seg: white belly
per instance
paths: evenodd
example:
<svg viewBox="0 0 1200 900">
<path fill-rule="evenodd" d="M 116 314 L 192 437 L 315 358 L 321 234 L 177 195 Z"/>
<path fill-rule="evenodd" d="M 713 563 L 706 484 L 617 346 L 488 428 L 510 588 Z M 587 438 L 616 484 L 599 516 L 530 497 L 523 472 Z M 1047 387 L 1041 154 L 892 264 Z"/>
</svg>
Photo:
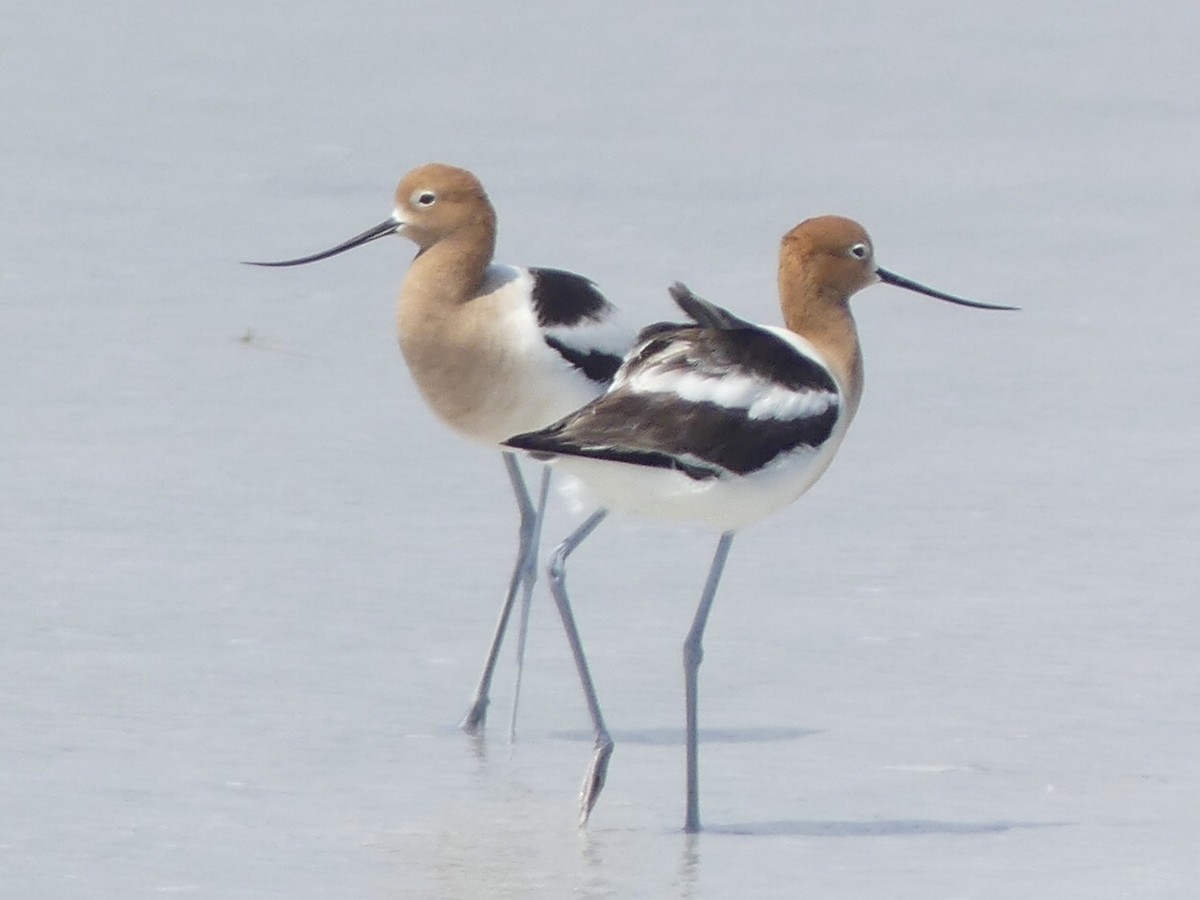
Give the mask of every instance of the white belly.
<svg viewBox="0 0 1200 900">
<path fill-rule="evenodd" d="M 735 530 L 758 520 L 792 503 L 811 487 L 828 467 L 846 431 L 845 423 L 840 425 L 820 448 L 794 451 L 777 459 L 762 469 L 744 476 L 734 475 L 702 480 L 694 479 L 677 470 L 569 456 L 554 459 L 554 466 L 576 477 L 583 487 L 580 499 L 607 508 L 665 520 L 693 522 L 710 525 L 722 531 Z"/>
</svg>

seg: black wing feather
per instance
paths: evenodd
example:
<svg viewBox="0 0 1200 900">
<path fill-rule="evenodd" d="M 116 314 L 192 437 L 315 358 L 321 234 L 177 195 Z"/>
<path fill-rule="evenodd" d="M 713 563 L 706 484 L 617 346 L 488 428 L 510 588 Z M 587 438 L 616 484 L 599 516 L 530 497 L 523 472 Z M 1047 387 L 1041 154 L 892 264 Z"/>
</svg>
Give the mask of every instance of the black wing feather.
<svg viewBox="0 0 1200 900">
<path fill-rule="evenodd" d="M 608 385 L 612 381 L 622 362 L 622 358 L 614 354 L 599 350 L 584 351 L 573 347 L 551 335 L 544 335 L 543 339 L 547 345 L 558 353 L 570 364 L 581 371 L 587 379 L 601 386 Z"/>
<path fill-rule="evenodd" d="M 696 295 L 681 282 L 675 282 L 668 290 L 671 297 L 686 314 L 701 326 L 723 330 L 750 328 L 757 330 L 757 326 L 736 316 L 727 310 Z"/>
<path fill-rule="evenodd" d="M 598 322 L 612 306 L 591 280 L 573 273 L 549 268 L 530 268 L 529 271 L 533 278 L 532 298 L 539 325 L 543 328 L 573 326 L 589 320 Z"/>
</svg>

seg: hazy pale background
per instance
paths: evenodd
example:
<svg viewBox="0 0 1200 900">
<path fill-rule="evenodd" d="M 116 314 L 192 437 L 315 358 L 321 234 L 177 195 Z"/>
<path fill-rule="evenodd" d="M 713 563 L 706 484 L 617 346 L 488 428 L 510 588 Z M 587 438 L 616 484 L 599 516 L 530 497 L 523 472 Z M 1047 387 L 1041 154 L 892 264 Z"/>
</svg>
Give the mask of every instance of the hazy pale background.
<svg viewBox="0 0 1200 900">
<path fill-rule="evenodd" d="M 1154 4 L 1001 3 L 554 3 L 68 2 L 4 5 L 0 77 L 0 896 L 18 898 L 730 898 L 1195 898 L 1200 887 L 1200 628 L 1198 624 L 1197 211 L 1200 200 L 1200 5 L 1177 0 Z M 511 560 L 514 518 L 496 454 L 458 442 L 421 407 L 393 343 L 392 301 L 412 248 L 391 240 L 309 269 L 263 272 L 236 263 L 319 250 L 385 218 L 401 172 L 435 158 L 477 170 L 501 212 L 500 259 L 586 272 L 637 321 L 670 315 L 664 286 L 676 279 L 748 316 L 774 322 L 777 238 L 804 216 L 850 214 L 871 228 L 882 265 L 957 294 L 1025 307 L 1021 314 L 974 313 L 877 286 L 856 301 L 868 369 L 867 397 L 838 461 L 808 498 L 739 537 L 713 614 L 702 681 L 704 835 L 683 837 L 680 646 L 712 547 L 712 537 L 629 520 L 609 523 L 577 557 L 571 582 L 618 750 L 590 832 L 575 831 L 575 794 L 589 751 L 584 711 L 551 605 L 539 591 L 519 744 L 509 748 L 502 725 L 513 679 L 507 654 L 485 742 L 457 732 Z M 571 514 L 558 506 L 548 535 L 564 534 Z"/>
</svg>

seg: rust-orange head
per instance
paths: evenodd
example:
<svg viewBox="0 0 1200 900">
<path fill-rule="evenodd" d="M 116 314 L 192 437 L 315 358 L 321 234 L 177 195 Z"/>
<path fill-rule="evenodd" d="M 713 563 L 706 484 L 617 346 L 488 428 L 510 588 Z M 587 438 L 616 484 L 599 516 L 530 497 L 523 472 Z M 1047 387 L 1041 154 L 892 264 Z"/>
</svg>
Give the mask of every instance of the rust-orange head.
<svg viewBox="0 0 1200 900">
<path fill-rule="evenodd" d="M 254 262 L 250 265 L 276 267 L 297 266 L 326 259 L 386 236 L 399 234 L 412 240 L 422 251 L 447 238 L 461 236 L 477 246 L 473 255 L 490 259 L 495 242 L 496 213 L 480 181 L 467 170 L 439 163 L 432 163 L 413 169 L 400 180 L 395 193 L 395 208 L 392 216 L 375 226 L 333 247 L 304 257 L 274 262 Z"/>
</svg>

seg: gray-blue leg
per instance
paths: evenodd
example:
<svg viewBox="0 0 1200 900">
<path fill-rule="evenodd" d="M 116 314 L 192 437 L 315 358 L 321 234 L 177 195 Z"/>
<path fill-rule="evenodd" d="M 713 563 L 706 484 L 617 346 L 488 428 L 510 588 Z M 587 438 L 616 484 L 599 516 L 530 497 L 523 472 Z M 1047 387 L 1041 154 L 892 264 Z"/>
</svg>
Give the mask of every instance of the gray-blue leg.
<svg viewBox="0 0 1200 900">
<path fill-rule="evenodd" d="M 694 833 L 700 831 L 698 777 L 698 748 L 697 701 L 698 671 L 703 658 L 702 639 L 713 601 L 734 536 L 734 532 L 726 532 L 721 535 L 698 607 L 693 622 L 683 646 L 686 702 L 686 803 L 685 832 Z"/>
<path fill-rule="evenodd" d="M 594 731 L 595 745 L 594 755 L 585 775 L 580 798 L 580 827 L 584 827 L 604 785 L 608 764 L 613 748 L 613 742 L 605 724 L 566 590 L 566 561 L 573 550 L 589 536 L 608 514 L 606 510 L 598 510 L 564 540 L 555 551 L 548 567 L 550 585 L 565 631 L 583 689 Z"/>
<path fill-rule="evenodd" d="M 549 466 L 544 466 L 539 493 L 536 518 L 525 558 L 525 566 L 522 579 L 522 592 L 517 640 L 517 665 L 509 733 L 510 742 L 515 741 L 516 735 L 516 726 L 522 682 L 532 595 L 537 576 L 537 561 L 551 477 L 551 470 Z"/>
<path fill-rule="evenodd" d="M 499 653 L 518 590 L 524 581 L 536 578 L 536 534 L 540 526 L 537 511 L 533 505 L 514 453 L 503 452 L 503 460 L 511 482 L 520 515 L 519 542 L 517 557 L 478 685 L 470 708 L 460 726 L 469 733 L 476 733 L 485 723 L 491 685 Z M 531 549 L 534 556 L 530 560 Z"/>
</svg>

